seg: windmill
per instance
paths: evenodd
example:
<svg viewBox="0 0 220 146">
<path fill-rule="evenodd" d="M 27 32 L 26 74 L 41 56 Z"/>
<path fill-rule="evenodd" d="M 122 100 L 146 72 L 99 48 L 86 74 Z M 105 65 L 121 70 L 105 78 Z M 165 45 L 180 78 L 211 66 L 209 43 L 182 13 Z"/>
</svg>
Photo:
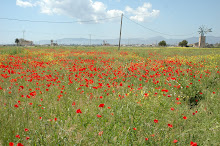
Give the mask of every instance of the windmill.
<svg viewBox="0 0 220 146">
<path fill-rule="evenodd" d="M 206 38 L 205 34 L 209 33 L 207 32 L 212 32 L 212 31 L 211 27 L 210 29 L 208 29 L 204 26 L 200 26 L 202 27 L 199 27 L 199 31 L 198 31 L 200 35 L 201 33 L 201 36 L 199 38 L 199 46 L 200 48 L 204 48 L 206 45 Z"/>
</svg>

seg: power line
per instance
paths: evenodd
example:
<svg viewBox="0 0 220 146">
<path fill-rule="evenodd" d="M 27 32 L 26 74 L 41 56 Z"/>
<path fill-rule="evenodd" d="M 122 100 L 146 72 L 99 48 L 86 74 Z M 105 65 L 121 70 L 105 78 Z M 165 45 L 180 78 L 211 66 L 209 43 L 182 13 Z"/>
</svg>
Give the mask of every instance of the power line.
<svg viewBox="0 0 220 146">
<path fill-rule="evenodd" d="M 62 33 L 48 32 L 41 32 L 37 31 L 39 32 L 31 31 L 25 31 L 25 34 L 30 34 L 28 35 L 33 34 L 37 34 L 52 35 L 60 35 L 64 36 L 66 35 L 70 36 L 68 35 L 75 36 L 86 36 L 89 34 L 85 33 L 86 34 L 81 33 L 77 34 L 71 33 Z M 101 37 L 106 37 L 114 39 L 118 38 L 117 37 L 112 35 L 111 36 L 109 35 L 91 34 L 92 36 Z M 15 32 L 18 33 L 22 32 L 23 34 L 23 31 L 15 30 L 0 30 L 0 32 L 15 33 Z"/>
<path fill-rule="evenodd" d="M 40 23 L 61 23 L 59 24 L 63 23 L 65 24 L 76 23 L 81 23 L 94 22 L 106 20 L 117 18 L 121 17 L 119 16 L 115 17 L 111 17 L 99 19 L 93 20 L 89 20 L 75 21 L 65 21 L 67 22 L 61 21 L 51 21 L 37 20 L 22 19 L 9 18 L 5 18 L 3 16 L 3 18 L 1 17 L 0 19 L 2 20 L 17 21 L 25 22 Z"/>
<path fill-rule="evenodd" d="M 159 34 L 170 36 L 187 36 L 197 33 L 197 32 L 192 33 L 190 34 L 186 34 L 176 35 L 164 33 L 154 30 L 144 26 L 145 25 L 142 25 L 132 20 L 124 15 L 125 18 L 138 25 L 146 29 Z"/>
</svg>

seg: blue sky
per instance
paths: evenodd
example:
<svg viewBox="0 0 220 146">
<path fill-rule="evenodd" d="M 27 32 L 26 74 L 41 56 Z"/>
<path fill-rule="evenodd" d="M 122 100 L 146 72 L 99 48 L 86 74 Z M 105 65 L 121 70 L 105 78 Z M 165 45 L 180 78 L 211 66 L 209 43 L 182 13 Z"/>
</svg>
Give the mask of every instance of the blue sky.
<svg viewBox="0 0 220 146">
<path fill-rule="evenodd" d="M 220 0 L 140 0 L 0 0 L 0 44 L 10 43 L 14 43 L 15 38 L 23 38 L 23 30 L 25 30 L 25 39 L 34 41 L 67 38 L 88 38 L 91 33 L 92 39 L 117 38 L 119 37 L 120 22 L 120 16 L 122 12 L 125 16 L 123 20 L 122 38 L 126 39 L 131 38 L 148 38 L 158 36 L 162 36 L 166 38 L 186 38 L 200 35 L 197 32 L 199 27 L 203 25 L 214 30 L 207 35 L 220 36 L 220 21 L 219 17 L 220 11 L 219 7 L 220 5 Z M 74 23 L 43 23 L 7 20 L 2 18 L 37 21 L 70 22 Z M 87 23 L 81 22 L 86 20 L 93 20 Z M 147 28 L 157 31 L 157 32 L 148 30 Z M 145 27 L 144 28 L 136 24 L 137 23 Z M 112 19 L 100 20 L 106 18 L 110 18 Z"/>
</svg>

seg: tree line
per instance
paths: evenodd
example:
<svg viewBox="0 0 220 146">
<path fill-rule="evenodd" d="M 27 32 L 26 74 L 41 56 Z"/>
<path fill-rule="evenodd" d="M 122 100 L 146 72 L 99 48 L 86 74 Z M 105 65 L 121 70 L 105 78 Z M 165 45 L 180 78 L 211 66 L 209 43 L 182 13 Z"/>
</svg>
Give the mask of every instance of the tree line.
<svg viewBox="0 0 220 146">
<path fill-rule="evenodd" d="M 184 40 L 180 42 L 179 43 L 178 45 L 182 47 L 187 47 L 188 41 L 186 40 Z M 164 41 L 160 41 L 158 44 L 159 46 L 163 46 L 163 47 L 167 46 L 167 45 L 166 41 L 162 40 Z"/>
</svg>

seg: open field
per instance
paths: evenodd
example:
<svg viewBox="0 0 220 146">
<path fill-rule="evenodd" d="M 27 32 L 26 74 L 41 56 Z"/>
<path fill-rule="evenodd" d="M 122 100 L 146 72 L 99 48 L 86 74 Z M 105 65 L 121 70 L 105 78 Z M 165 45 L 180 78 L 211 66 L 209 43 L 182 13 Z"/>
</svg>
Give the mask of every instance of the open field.
<svg viewBox="0 0 220 146">
<path fill-rule="evenodd" d="M 48 47 L 43 48 L 37 47 L 28 48 L 16 47 L 2 47 L 0 50 L 0 145 L 43 145 L 47 146 L 62 145 L 168 145 L 178 145 L 182 146 L 189 145 L 211 145 L 215 146 L 220 145 L 220 91 L 220 49 L 170 48 L 122 48 L 119 52 L 117 48 L 109 47 L 56 47 L 52 48 Z"/>
</svg>

